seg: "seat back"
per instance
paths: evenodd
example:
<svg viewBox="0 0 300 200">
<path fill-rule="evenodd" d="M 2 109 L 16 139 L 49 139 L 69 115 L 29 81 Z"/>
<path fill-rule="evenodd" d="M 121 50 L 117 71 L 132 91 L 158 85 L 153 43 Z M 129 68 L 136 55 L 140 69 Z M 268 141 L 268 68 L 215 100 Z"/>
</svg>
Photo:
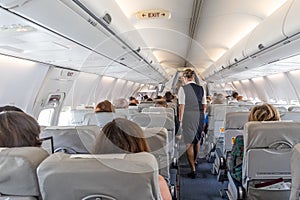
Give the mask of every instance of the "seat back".
<svg viewBox="0 0 300 200">
<path fill-rule="evenodd" d="M 127 118 L 127 116 L 126 115 L 121 113 L 105 112 L 100 112 L 98 113 L 87 113 L 84 117 L 84 124 L 87 125 L 96 125 L 102 128 L 103 127 L 108 123 L 112 121 L 113 119 L 118 118 Z"/>
<path fill-rule="evenodd" d="M 227 151 L 231 151 L 233 142 L 232 142 L 235 137 L 239 135 L 242 135 L 243 133 L 244 124 L 248 121 L 248 118 L 249 112 L 228 112 L 230 113 L 226 113 L 225 126 L 224 140 L 223 147 L 223 152 L 226 153 Z"/>
<path fill-rule="evenodd" d="M 89 113 L 93 113 L 95 111 L 92 109 L 79 109 L 75 110 L 71 110 L 70 113 L 70 120 L 68 124 L 66 125 L 70 126 L 74 126 L 83 125 L 84 121 L 84 118 L 85 114 Z"/>
<path fill-rule="evenodd" d="M 170 116 L 170 113 L 138 113 L 131 116 L 130 120 L 136 123 L 142 127 L 152 128 L 155 127 L 163 127 L 167 129 L 168 131 L 168 144 L 170 157 L 171 160 L 174 156 L 175 148 L 174 150 L 175 142 L 175 123 L 174 119 Z"/>
<path fill-rule="evenodd" d="M 100 132 L 101 129 L 96 125 L 87 125 L 83 126 L 54 126 L 48 127 L 43 130 L 40 135 L 41 138 L 52 137 L 53 137 L 53 140 L 54 152 L 58 152 L 60 151 L 73 154 L 78 153 L 91 153 L 94 147 L 96 137 Z"/>
<path fill-rule="evenodd" d="M 281 120 L 290 120 L 298 122 L 300 121 L 300 112 L 292 111 L 294 112 L 284 112 L 280 113 Z"/>
<path fill-rule="evenodd" d="M 291 178 L 290 160 L 291 152 L 292 147 L 298 143 L 300 143 L 300 136 L 299 132 L 300 128 L 300 122 L 273 121 L 271 122 L 247 122 L 244 128 L 244 150 L 243 171 L 243 175 L 244 185 L 248 180 L 267 179 L 274 179 L 282 177 L 282 178 L 289 179 Z"/>
<path fill-rule="evenodd" d="M 162 127 L 157 127 L 155 128 L 147 128 L 143 129 L 145 137 L 150 149 L 151 155 L 152 153 L 155 157 L 157 161 L 159 169 L 159 174 L 163 176 L 166 180 L 170 180 L 169 167 L 169 162 L 170 164 L 168 149 L 169 149 L 168 144 L 168 130 Z"/>
<path fill-rule="evenodd" d="M 158 184 L 158 169 L 156 160 L 154 156 L 145 152 L 133 154 L 112 154 L 84 155 L 72 155 L 61 153 L 55 153 L 48 157 L 38 168 L 37 173 L 42 196 L 43 199 L 51 200 L 64 199 L 94 199 L 111 200 L 152 199 L 161 199 Z"/>
<path fill-rule="evenodd" d="M 16 148 L 2 148 L 0 151 L 0 196 L 6 199 L 16 199 L 21 198 L 25 200 L 34 199 L 38 199 L 40 196 L 38 181 L 36 173 L 37 166 L 49 155 L 46 151 L 41 148 L 37 147 L 18 147 Z"/>
<path fill-rule="evenodd" d="M 290 106 L 288 109 L 289 112 L 300 112 L 300 106 Z"/>
<path fill-rule="evenodd" d="M 300 172 L 299 168 L 300 164 L 300 144 L 296 144 L 298 145 L 295 145 L 292 153 L 291 162 L 291 166 L 292 184 L 291 192 L 290 196 L 290 200 L 299 200 L 300 194 Z"/>
<path fill-rule="evenodd" d="M 223 135 L 225 128 L 226 125 L 225 122 L 226 113 L 235 112 L 247 112 L 250 110 L 246 107 L 238 106 L 231 106 L 220 104 L 215 104 L 211 105 L 209 117 L 209 128 L 210 132 L 213 132 L 212 136 L 214 137 L 214 143 L 216 140 L 216 138 L 223 137 Z"/>
</svg>

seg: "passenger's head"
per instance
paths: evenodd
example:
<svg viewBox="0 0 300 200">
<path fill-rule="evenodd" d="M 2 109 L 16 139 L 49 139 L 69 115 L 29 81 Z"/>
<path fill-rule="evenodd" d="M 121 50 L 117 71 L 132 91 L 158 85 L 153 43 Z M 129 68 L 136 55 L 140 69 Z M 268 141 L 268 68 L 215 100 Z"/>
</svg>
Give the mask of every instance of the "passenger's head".
<svg viewBox="0 0 300 200">
<path fill-rule="evenodd" d="M 124 108 L 128 108 L 128 101 L 124 98 L 118 98 L 120 99 L 115 99 L 114 102 L 114 107 L 117 109 Z"/>
<path fill-rule="evenodd" d="M 135 106 L 139 103 L 136 98 L 131 96 L 130 98 L 129 96 L 129 106 Z"/>
<path fill-rule="evenodd" d="M 234 99 L 238 99 L 236 98 L 240 95 L 236 92 L 233 92 L 232 96 Z"/>
<path fill-rule="evenodd" d="M 143 98 L 145 100 L 147 100 L 149 98 L 148 95 L 144 95 Z"/>
<path fill-rule="evenodd" d="M 39 147 L 41 144 L 41 142 L 39 138 L 40 131 L 40 127 L 37 121 L 32 117 L 25 113 L 17 111 L 5 111 L 0 113 L 0 147 L 18 147 L 31 146 L 35 146 Z"/>
<path fill-rule="evenodd" d="M 110 101 L 106 100 L 104 101 L 103 101 L 97 104 L 96 109 L 95 107 L 95 111 L 96 113 L 101 112 L 115 112 L 115 111 L 114 107 Z"/>
<path fill-rule="evenodd" d="M 183 74 L 184 80 L 185 82 L 194 80 L 194 71 L 190 69 L 186 69 Z"/>
<path fill-rule="evenodd" d="M 0 112 L 7 111 L 12 111 L 25 112 L 23 110 L 15 106 L 7 105 L 5 106 L 1 106 L 0 108 Z"/>
<path fill-rule="evenodd" d="M 144 137 L 143 131 L 140 126 L 133 122 L 129 120 L 122 118 L 117 118 L 110 122 L 103 127 L 101 135 L 100 133 L 96 140 L 96 144 L 94 149 L 94 153 L 128 153 L 149 152 L 149 148 L 147 143 Z"/>
<path fill-rule="evenodd" d="M 265 104 L 254 106 L 251 110 L 248 119 L 248 121 L 279 121 L 280 119 L 280 115 L 277 109 L 273 106 L 269 104 L 265 103 Z"/>
<path fill-rule="evenodd" d="M 212 99 L 211 98 L 210 96 L 206 96 L 207 105 L 208 104 L 210 104 Z"/>
<path fill-rule="evenodd" d="M 237 99 L 237 101 L 243 101 L 243 96 L 238 96 Z"/>
<path fill-rule="evenodd" d="M 174 97 L 170 91 L 168 91 L 164 94 L 166 95 L 164 96 L 167 102 L 171 102 L 174 98 Z"/>
</svg>

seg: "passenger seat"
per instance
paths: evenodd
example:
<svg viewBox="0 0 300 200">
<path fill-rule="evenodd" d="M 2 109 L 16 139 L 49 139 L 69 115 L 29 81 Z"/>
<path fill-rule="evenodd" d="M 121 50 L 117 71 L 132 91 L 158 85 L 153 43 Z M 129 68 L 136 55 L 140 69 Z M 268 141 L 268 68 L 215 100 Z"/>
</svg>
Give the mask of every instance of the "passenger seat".
<svg viewBox="0 0 300 200">
<path fill-rule="evenodd" d="M 37 171 L 42 198 L 46 200 L 63 200 L 61 199 L 76 200 L 80 199 L 87 200 L 98 199 L 105 200 L 109 200 L 156 199 L 161 199 L 158 182 L 158 167 L 155 157 L 149 153 L 143 152 L 132 154 L 113 154 L 81 155 L 79 154 L 73 155 L 62 153 L 55 153 L 42 162 Z"/>
<path fill-rule="evenodd" d="M 101 129 L 96 125 L 88 125 L 84 126 L 51 126 L 46 128 L 41 132 L 40 137 L 43 138 L 53 137 L 53 140 L 54 152 L 63 152 L 73 154 L 79 153 L 86 154 L 91 153 L 93 150 L 96 138 L 99 133 L 100 133 Z"/>
<path fill-rule="evenodd" d="M 18 147 L 14 148 L 1 148 L 0 151 L 0 199 L 11 200 L 33 200 L 40 199 L 41 195 L 40 193 L 36 171 L 37 168 L 42 161 L 48 157 L 48 153 L 41 148 L 37 147 Z"/>
</svg>

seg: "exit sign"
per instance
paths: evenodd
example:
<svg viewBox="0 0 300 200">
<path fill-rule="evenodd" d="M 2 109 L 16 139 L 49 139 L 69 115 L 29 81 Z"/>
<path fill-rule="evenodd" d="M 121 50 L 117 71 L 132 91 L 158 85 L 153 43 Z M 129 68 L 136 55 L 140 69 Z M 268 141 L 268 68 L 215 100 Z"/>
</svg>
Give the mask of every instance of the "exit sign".
<svg viewBox="0 0 300 200">
<path fill-rule="evenodd" d="M 171 17 L 171 13 L 168 11 L 161 9 L 152 9 L 154 10 L 149 10 L 141 11 L 137 12 L 136 15 L 137 19 L 169 19 Z"/>
</svg>

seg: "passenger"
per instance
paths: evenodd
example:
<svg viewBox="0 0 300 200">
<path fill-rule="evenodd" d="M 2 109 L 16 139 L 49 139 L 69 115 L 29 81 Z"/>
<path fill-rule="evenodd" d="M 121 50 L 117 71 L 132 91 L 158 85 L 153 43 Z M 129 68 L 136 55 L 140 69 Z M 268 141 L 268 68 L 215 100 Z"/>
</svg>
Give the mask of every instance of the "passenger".
<svg viewBox="0 0 300 200">
<path fill-rule="evenodd" d="M 120 98 L 115 100 L 114 101 L 114 108 L 117 109 L 124 109 L 128 108 L 129 103 L 128 102 L 125 98 Z"/>
<path fill-rule="evenodd" d="M 34 118 L 27 114 L 23 112 L 17 111 L 5 111 L 0 113 L 0 147 L 20 147 L 31 146 L 40 147 L 42 143 L 40 139 L 39 138 L 40 131 L 40 127 L 38 123 Z"/>
<path fill-rule="evenodd" d="M 208 115 L 210 107 L 207 106 L 206 112 L 204 114 L 203 129 L 202 133 L 201 134 L 200 145 L 203 145 L 205 136 L 207 135 L 208 129 L 209 115 Z M 207 105 L 210 104 L 211 100 L 210 96 L 206 96 L 206 99 Z"/>
<path fill-rule="evenodd" d="M 159 96 L 156 97 L 156 101 L 157 100 L 163 99 L 163 97 L 159 95 Z"/>
<path fill-rule="evenodd" d="M 237 99 L 238 102 L 243 101 L 243 96 L 238 96 Z"/>
<path fill-rule="evenodd" d="M 244 146 L 243 137 L 242 135 L 236 137 L 231 153 L 231 158 L 229 168 L 230 173 L 233 178 L 241 183 L 242 181 L 242 171 L 243 155 L 244 151 L 243 150 Z M 265 103 L 266 104 L 258 105 L 256 106 L 251 109 L 248 119 L 249 123 L 251 121 L 279 121 L 280 119 L 280 115 L 277 109 L 273 106 L 269 104 Z"/>
<path fill-rule="evenodd" d="M 239 96 L 238 92 L 234 91 L 236 92 L 233 92 L 231 102 L 237 102 L 238 101 L 237 98 Z"/>
<path fill-rule="evenodd" d="M 148 97 L 149 99 L 148 95 L 144 95 L 143 97 L 143 101 L 147 101 Z"/>
<path fill-rule="evenodd" d="M 129 106 L 137 106 L 138 102 L 135 97 L 131 97 L 133 96 L 129 97 Z"/>
<path fill-rule="evenodd" d="M 164 96 L 165 98 L 167 103 L 171 103 L 174 98 L 174 97 L 170 91 L 167 91 Z"/>
<path fill-rule="evenodd" d="M 102 112 L 115 112 L 115 111 L 114 107 L 110 101 L 106 100 L 104 101 L 103 101 L 97 104 L 97 105 L 95 109 L 95 113 Z"/>
<path fill-rule="evenodd" d="M 187 158 L 192 172 L 188 173 L 188 177 L 195 178 L 196 176 L 196 171 L 195 166 L 197 163 L 197 158 L 200 148 L 200 140 L 203 127 L 204 115 L 206 111 L 206 94 L 202 86 L 198 85 L 194 82 L 194 70 L 188 69 L 184 71 L 183 77 L 185 85 L 181 87 L 178 92 L 179 108 L 179 120 L 182 125 L 182 134 L 186 147 Z"/>
<path fill-rule="evenodd" d="M 174 111 L 175 131 L 175 135 L 177 135 L 180 127 L 180 124 L 177 111 L 178 111 L 177 103 L 173 103 L 175 102 L 175 96 L 169 91 L 167 91 L 164 96 L 164 97 L 169 108 L 172 108 Z"/>
<path fill-rule="evenodd" d="M 0 108 L 0 112 L 7 111 L 14 111 L 25 112 L 23 110 L 15 106 L 7 105 L 5 106 L 1 106 Z"/>
<path fill-rule="evenodd" d="M 129 120 L 121 118 L 117 118 L 105 125 L 102 130 L 102 134 L 99 134 L 96 140 L 94 151 L 94 153 L 98 154 L 119 153 L 131 153 L 148 152 L 150 151 L 144 135 L 143 131 L 140 126 L 133 122 Z M 159 184 L 161 195 L 163 200 L 171 200 L 172 198 L 170 194 L 168 186 L 164 178 L 159 174 Z"/>
<path fill-rule="evenodd" d="M 153 99 L 151 98 L 147 98 L 146 102 L 153 102 Z"/>
<path fill-rule="evenodd" d="M 211 102 L 211 96 L 206 96 L 206 100 L 207 104 L 210 104 Z"/>
</svg>

